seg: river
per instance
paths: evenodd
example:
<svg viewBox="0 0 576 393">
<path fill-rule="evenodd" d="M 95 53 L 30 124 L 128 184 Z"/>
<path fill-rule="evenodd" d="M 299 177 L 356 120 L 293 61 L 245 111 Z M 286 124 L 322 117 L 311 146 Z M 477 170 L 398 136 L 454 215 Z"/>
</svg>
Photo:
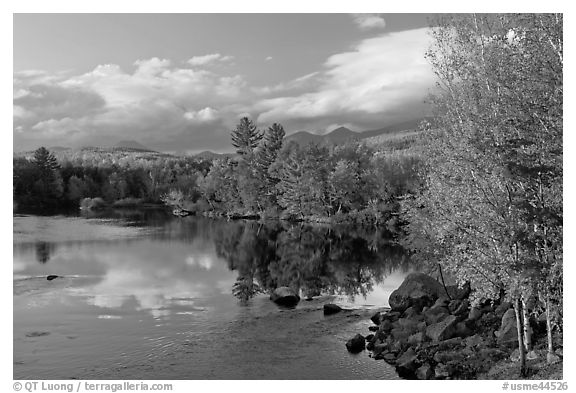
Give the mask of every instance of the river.
<svg viewBox="0 0 576 393">
<path fill-rule="evenodd" d="M 409 262 L 401 249 L 379 231 L 350 228 L 218 220 L 192 217 L 175 219 L 160 210 L 108 211 L 87 216 L 71 215 L 47 216 L 13 215 L 13 255 L 14 379 L 397 379 L 394 369 L 384 362 L 371 359 L 366 351 L 356 355 L 348 354 L 344 342 L 357 333 L 368 334 L 369 316 L 387 305 L 388 296 L 401 282 L 410 269 Z M 295 309 L 281 308 L 269 300 L 268 292 L 283 284 L 299 289 L 303 298 Z M 322 310 L 324 303 L 337 303 L 347 311 L 324 317 Z M 48 275 L 60 276 L 48 281 Z"/>
</svg>

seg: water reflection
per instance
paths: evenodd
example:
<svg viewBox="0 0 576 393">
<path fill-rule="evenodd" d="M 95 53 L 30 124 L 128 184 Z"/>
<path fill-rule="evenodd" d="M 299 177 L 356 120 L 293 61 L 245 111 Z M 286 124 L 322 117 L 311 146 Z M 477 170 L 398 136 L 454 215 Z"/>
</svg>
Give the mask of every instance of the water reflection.
<svg viewBox="0 0 576 393">
<path fill-rule="evenodd" d="M 89 217 L 14 216 L 14 359 L 19 362 L 14 375 L 20 378 L 68 378 L 72 375 L 98 377 L 93 370 L 104 364 L 112 365 L 100 375 L 117 378 L 123 369 L 127 378 L 158 376 L 177 378 L 286 378 L 303 377 L 315 379 L 382 377 L 382 366 L 356 356 L 352 361 L 341 344 L 344 338 L 359 331 L 351 318 L 342 317 L 339 323 L 322 324 L 321 304 L 330 300 L 345 305 L 344 296 L 358 300 L 352 306 L 384 306 L 391 290 L 400 283 L 409 264 L 402 250 L 378 231 L 275 223 L 263 225 L 255 222 L 231 222 L 198 218 L 176 219 L 160 212 L 100 212 Z M 338 299 L 322 298 L 300 303 L 292 313 L 281 312 L 264 294 L 283 284 L 297 288 L 303 297 L 321 294 L 340 295 Z M 142 364 L 155 366 L 153 373 L 139 374 Z M 51 334 L 35 338 L 26 335 L 39 330 Z M 45 280 L 48 274 L 59 275 L 54 281 Z M 182 365 L 173 371 L 172 363 Z M 320 351 L 328 355 L 319 358 Z"/>
<path fill-rule="evenodd" d="M 279 286 L 289 286 L 307 296 L 322 294 L 337 294 L 349 296 L 353 300 L 357 295 L 365 296 L 390 273 L 395 270 L 408 268 L 408 261 L 401 247 L 396 245 L 380 231 L 367 229 L 355 229 L 347 227 L 334 228 L 304 225 L 290 225 L 279 223 L 265 225 L 257 223 L 232 223 L 219 229 L 215 241 L 217 254 L 226 260 L 230 269 L 238 272 L 238 276 L 233 288 L 233 294 L 242 301 L 246 301 L 258 293 L 270 291 Z"/>
<path fill-rule="evenodd" d="M 267 223 L 213 220 L 200 218 L 176 220 L 162 213 L 111 213 L 93 215 L 91 219 L 34 217 L 29 220 L 20 217 L 15 224 L 23 235 L 21 242 L 16 236 L 14 247 L 15 270 L 22 277 L 37 277 L 47 273 L 65 276 L 96 277 L 82 288 L 90 305 L 113 309 L 121 309 L 130 305 L 137 310 L 147 310 L 155 316 L 166 316 L 175 306 L 172 298 L 193 299 L 234 295 L 243 305 L 258 294 L 270 292 L 280 286 L 289 286 L 300 292 L 302 297 L 325 295 L 345 295 L 353 302 L 356 297 L 365 297 L 392 272 L 410 268 L 402 248 L 386 237 L 386 233 L 374 229 L 297 225 L 280 222 Z M 41 266 L 28 263 L 31 251 Z M 49 236 L 44 232 L 46 228 L 59 230 Z"/>
<path fill-rule="evenodd" d="M 44 264 L 48 262 L 50 258 L 52 252 L 54 248 L 54 246 L 50 243 L 42 241 L 40 241 L 35 244 L 36 253 L 36 257 L 39 263 Z"/>
</svg>

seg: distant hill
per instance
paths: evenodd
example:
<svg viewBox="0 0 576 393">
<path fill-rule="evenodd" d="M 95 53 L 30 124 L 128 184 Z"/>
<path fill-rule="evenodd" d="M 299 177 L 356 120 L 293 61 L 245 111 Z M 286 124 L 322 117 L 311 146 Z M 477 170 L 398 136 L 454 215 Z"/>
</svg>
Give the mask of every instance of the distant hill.
<svg viewBox="0 0 576 393">
<path fill-rule="evenodd" d="M 62 151 L 73 150 L 69 147 L 57 146 L 51 146 L 53 147 L 48 147 L 47 150 L 49 150 L 51 152 L 60 152 Z"/>
<path fill-rule="evenodd" d="M 114 148 L 127 149 L 129 149 L 135 151 L 145 151 L 151 152 L 155 151 L 150 149 L 138 142 L 133 140 L 122 140 L 114 145 Z"/>
<path fill-rule="evenodd" d="M 210 151 L 205 151 L 198 153 L 191 156 L 191 157 L 206 160 L 211 160 L 229 158 L 230 158 L 236 155 L 233 153 L 217 153 Z"/>
<path fill-rule="evenodd" d="M 390 135 L 417 130 L 419 124 L 423 119 L 419 118 L 392 125 L 378 129 L 361 132 L 355 132 L 345 127 L 340 127 L 327 134 L 321 135 L 315 134 L 305 131 L 300 131 L 287 136 L 285 141 L 293 141 L 301 145 L 312 143 L 324 145 L 330 145 L 339 144 L 354 140 L 362 140 L 376 137 L 382 135 Z"/>
</svg>

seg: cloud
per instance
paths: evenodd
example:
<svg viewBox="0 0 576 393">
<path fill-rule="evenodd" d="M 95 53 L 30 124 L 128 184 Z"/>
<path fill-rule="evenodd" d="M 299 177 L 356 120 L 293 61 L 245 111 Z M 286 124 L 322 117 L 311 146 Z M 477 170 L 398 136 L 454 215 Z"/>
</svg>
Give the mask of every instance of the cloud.
<svg viewBox="0 0 576 393">
<path fill-rule="evenodd" d="M 233 60 L 233 56 L 225 56 L 218 53 L 210 54 L 199 56 L 195 56 L 189 59 L 187 63 L 192 66 L 205 66 L 211 63 L 222 62 L 228 62 Z"/>
<path fill-rule="evenodd" d="M 333 123 L 342 123 L 354 119 L 355 123 L 369 126 L 379 120 L 381 125 L 384 121 L 403 121 L 418 113 L 423 113 L 424 105 L 423 100 L 426 95 L 435 85 L 435 77 L 430 66 L 424 58 L 424 54 L 429 45 L 429 39 L 426 28 L 388 34 L 362 41 L 352 50 L 329 57 L 324 64 L 324 71 L 314 78 L 320 83 L 311 91 L 296 95 L 285 95 L 262 100 L 256 105 L 260 115 L 258 120 L 262 122 L 279 121 L 290 121 L 309 126 L 315 123 L 315 128 L 321 128 Z"/>
<path fill-rule="evenodd" d="M 134 72 L 126 72 L 120 66 L 113 64 L 98 65 L 91 71 L 80 75 L 56 77 L 40 71 L 17 73 L 14 78 L 14 148 L 23 149 L 35 148 L 39 145 L 101 145 L 103 140 L 113 144 L 120 139 L 133 139 L 153 147 L 170 149 L 183 148 L 179 143 L 203 143 L 215 147 L 210 141 L 221 141 L 225 139 L 218 134 L 227 134 L 237 118 L 237 114 L 234 109 L 242 99 L 248 100 L 253 98 L 245 92 L 246 83 L 241 75 L 224 75 L 207 70 L 174 67 L 168 59 L 151 58 L 136 61 Z M 212 129 L 205 128 L 208 123 Z"/>
<path fill-rule="evenodd" d="M 196 67 L 189 63 L 182 68 L 170 60 L 156 57 L 136 60 L 132 71 L 127 71 L 114 64 L 102 64 L 83 74 L 49 73 L 38 70 L 14 73 L 13 97 L 14 147 L 16 151 L 56 145 L 73 146 L 113 144 L 122 139 L 134 139 L 151 148 L 173 152 L 196 150 L 230 151 L 230 133 L 241 116 L 252 116 L 262 128 L 273 122 L 281 122 L 288 132 L 305 129 L 311 131 L 325 130 L 335 124 L 349 124 L 357 130 L 376 128 L 424 115 L 426 107 L 422 100 L 435 85 L 435 77 L 424 56 L 430 41 L 426 28 L 391 33 L 362 40 L 349 50 L 329 56 L 320 68 L 300 77 L 263 86 L 251 85 L 248 78 L 231 69 Z M 227 60 L 228 56 L 213 54 L 193 58 L 196 65 Z"/>
<path fill-rule="evenodd" d="M 386 25 L 385 19 L 381 15 L 377 14 L 352 14 L 353 21 L 361 30 L 384 29 Z"/>
</svg>

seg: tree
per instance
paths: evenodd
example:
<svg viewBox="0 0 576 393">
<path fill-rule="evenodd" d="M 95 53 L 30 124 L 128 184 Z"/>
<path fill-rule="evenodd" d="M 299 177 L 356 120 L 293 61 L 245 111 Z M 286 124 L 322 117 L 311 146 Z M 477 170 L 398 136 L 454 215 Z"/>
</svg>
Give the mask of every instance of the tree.
<svg viewBox="0 0 576 393">
<path fill-rule="evenodd" d="M 63 195 L 63 182 L 59 172 L 60 167 L 55 157 L 44 147 L 41 147 L 35 151 L 31 162 L 35 165 L 38 176 L 38 178 L 33 185 L 33 189 L 40 204 L 54 204 Z"/>
<path fill-rule="evenodd" d="M 259 131 L 254 123 L 247 117 L 242 117 L 240 122 L 232 132 L 231 138 L 232 140 L 232 145 L 237 149 L 237 153 L 243 156 L 250 156 L 254 151 L 263 137 L 263 134 Z"/>
<path fill-rule="evenodd" d="M 494 296 L 502 289 L 514 305 L 519 327 L 524 326 L 523 334 L 519 334 L 519 349 L 524 360 L 524 341 L 529 346 L 528 299 L 539 291 L 545 296 L 561 297 L 561 290 L 550 286 L 562 263 L 562 63 L 562 16 L 541 14 L 514 15 L 452 16 L 444 18 L 433 31 L 434 45 L 427 55 L 439 79 L 439 93 L 433 99 L 436 113 L 434 126 L 425 132 L 429 147 L 425 165 L 426 175 L 425 190 L 408 204 L 411 238 L 415 250 L 439 262 L 461 281 L 471 280 L 476 288 L 476 296 Z"/>
</svg>

